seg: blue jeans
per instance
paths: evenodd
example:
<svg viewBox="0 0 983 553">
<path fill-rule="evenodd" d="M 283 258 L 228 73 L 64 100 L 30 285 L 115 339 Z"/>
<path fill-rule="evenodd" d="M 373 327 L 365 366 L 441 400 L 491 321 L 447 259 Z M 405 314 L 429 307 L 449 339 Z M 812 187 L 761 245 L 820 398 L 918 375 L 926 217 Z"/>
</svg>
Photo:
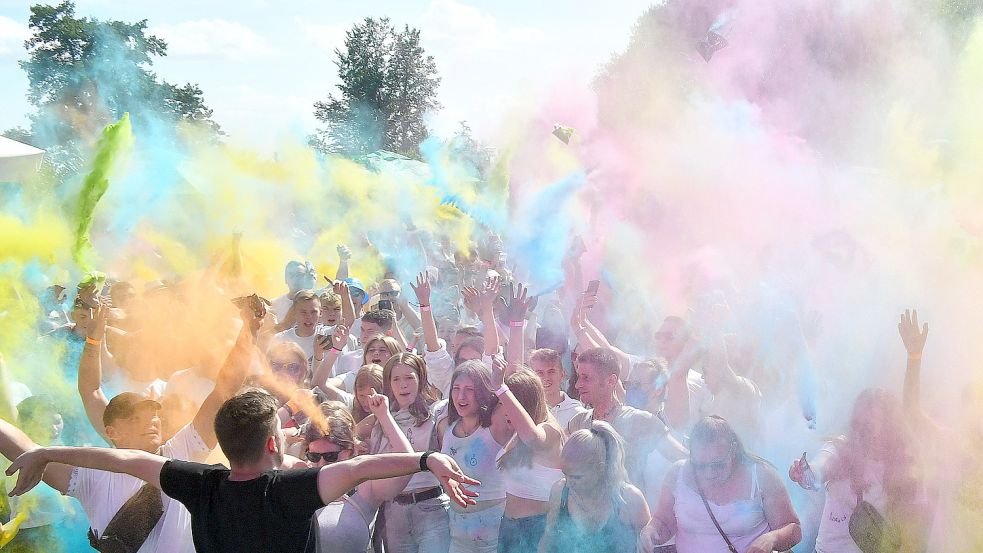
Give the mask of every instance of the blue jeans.
<svg viewBox="0 0 983 553">
<path fill-rule="evenodd" d="M 497 553 L 498 549 L 499 531 L 505 507 L 505 501 L 503 500 L 497 505 L 493 505 L 478 511 L 461 513 L 451 508 L 450 515 L 450 534 L 451 538 L 450 553 Z"/>
<path fill-rule="evenodd" d="M 384 504 L 385 514 L 385 545 L 387 553 L 448 553 L 450 540 L 448 509 L 448 499 L 445 494 L 439 497 L 408 505 L 401 505 L 391 501 Z"/>
<path fill-rule="evenodd" d="M 500 528 L 498 546 L 498 553 L 536 553 L 541 539 L 545 531 L 547 514 L 543 514 L 519 518 L 503 517 Z"/>
</svg>

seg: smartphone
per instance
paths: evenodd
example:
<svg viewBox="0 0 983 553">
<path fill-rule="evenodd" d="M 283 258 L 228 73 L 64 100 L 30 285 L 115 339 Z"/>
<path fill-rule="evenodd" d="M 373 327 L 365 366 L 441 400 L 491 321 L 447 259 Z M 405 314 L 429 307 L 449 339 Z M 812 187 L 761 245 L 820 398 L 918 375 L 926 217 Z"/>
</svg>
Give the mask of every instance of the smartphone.
<svg viewBox="0 0 983 553">
<path fill-rule="evenodd" d="M 379 300 L 377 307 L 378 310 L 386 310 L 395 311 L 395 305 L 393 300 Z"/>
<path fill-rule="evenodd" d="M 585 295 L 593 296 L 597 295 L 599 289 L 600 281 L 598 280 L 591 280 L 588 284 L 587 289 Z"/>
</svg>

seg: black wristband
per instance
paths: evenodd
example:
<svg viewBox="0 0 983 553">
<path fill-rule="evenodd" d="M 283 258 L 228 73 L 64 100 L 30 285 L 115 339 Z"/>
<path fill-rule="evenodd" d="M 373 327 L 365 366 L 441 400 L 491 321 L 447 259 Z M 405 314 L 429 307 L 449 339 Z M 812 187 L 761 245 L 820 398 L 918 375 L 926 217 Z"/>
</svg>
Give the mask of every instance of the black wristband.
<svg viewBox="0 0 983 553">
<path fill-rule="evenodd" d="M 419 464 L 420 471 L 426 472 L 429 471 L 429 467 L 427 465 L 427 460 L 430 455 L 436 451 L 430 450 L 421 455 L 420 459 Z"/>
</svg>

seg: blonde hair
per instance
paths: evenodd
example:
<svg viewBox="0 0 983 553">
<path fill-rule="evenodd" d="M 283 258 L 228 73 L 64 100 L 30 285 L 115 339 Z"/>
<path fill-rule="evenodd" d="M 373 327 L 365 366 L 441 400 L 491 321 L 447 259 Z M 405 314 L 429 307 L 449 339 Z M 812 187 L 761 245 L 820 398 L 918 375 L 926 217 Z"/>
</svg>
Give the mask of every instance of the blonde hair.
<svg viewBox="0 0 983 553">
<path fill-rule="evenodd" d="M 564 433 L 550 411 L 546 401 L 544 389 L 540 380 L 536 374 L 525 368 L 520 368 L 506 378 L 506 383 L 514 396 L 536 425 L 545 423 L 553 428 L 563 437 Z M 533 450 L 515 434 L 505 446 L 505 451 L 498 461 L 498 466 L 501 470 L 508 466 L 531 466 L 533 461 Z"/>
<path fill-rule="evenodd" d="M 382 393 L 383 389 L 383 366 L 376 364 L 368 364 L 361 367 L 356 375 L 353 387 L 356 394 L 359 388 L 369 387 L 375 389 L 378 393 Z M 356 422 L 361 422 L 369 413 L 363 410 L 356 397 L 353 401 L 352 415 Z"/>
<path fill-rule="evenodd" d="M 602 477 L 598 486 L 598 490 L 609 490 L 615 505 L 626 505 L 623 492 L 628 482 L 628 478 L 624 463 L 624 441 L 608 423 L 601 421 L 592 421 L 590 428 L 578 430 L 569 436 L 561 452 L 561 461 L 564 466 L 574 465 L 588 466 L 601 471 Z"/>
</svg>

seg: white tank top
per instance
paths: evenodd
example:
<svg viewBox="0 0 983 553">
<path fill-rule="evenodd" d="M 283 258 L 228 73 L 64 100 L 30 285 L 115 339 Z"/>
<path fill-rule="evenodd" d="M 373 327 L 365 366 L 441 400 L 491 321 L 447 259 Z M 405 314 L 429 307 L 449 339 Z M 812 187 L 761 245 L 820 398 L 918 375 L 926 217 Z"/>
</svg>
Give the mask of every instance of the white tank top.
<svg viewBox="0 0 983 553">
<path fill-rule="evenodd" d="M 692 471 L 687 462 L 678 473 L 674 491 L 675 499 L 674 511 L 677 523 L 676 546 L 678 553 L 727 553 L 728 549 L 710 517 L 698 492 L 685 483 L 682 471 Z M 764 515 L 762 495 L 758 485 L 758 463 L 754 463 L 751 472 L 751 488 L 747 498 L 723 505 L 709 504 L 719 525 L 739 553 L 744 553 L 753 541 L 770 529 Z"/>
<path fill-rule="evenodd" d="M 509 465 L 502 470 L 503 474 L 505 490 L 507 494 L 521 498 L 539 501 L 548 501 L 552 487 L 564 475 L 560 469 L 547 467 L 533 461 L 531 466 L 521 465 Z M 504 447 L 496 457 L 496 464 L 505 452 Z"/>
<path fill-rule="evenodd" d="M 494 438 L 489 428 L 485 427 L 478 427 L 470 436 L 461 438 L 454 435 L 453 431 L 460 419 L 445 430 L 441 451 L 453 457 L 466 475 L 479 480 L 481 484 L 470 488 L 479 493 L 479 499 L 483 501 L 505 499 L 505 490 L 503 474 L 497 467 L 497 461 L 498 453 L 502 448 Z"/>
</svg>

